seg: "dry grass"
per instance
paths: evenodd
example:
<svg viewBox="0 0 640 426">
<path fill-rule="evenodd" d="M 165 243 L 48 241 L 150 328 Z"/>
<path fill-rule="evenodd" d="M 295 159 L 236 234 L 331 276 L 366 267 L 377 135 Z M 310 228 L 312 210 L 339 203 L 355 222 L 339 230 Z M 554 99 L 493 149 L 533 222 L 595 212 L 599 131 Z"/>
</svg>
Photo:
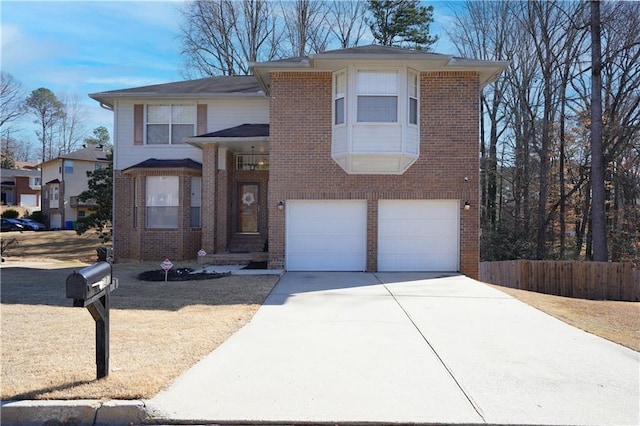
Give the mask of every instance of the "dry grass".
<svg viewBox="0 0 640 426">
<path fill-rule="evenodd" d="M 2 268 L 2 304 L 0 308 L 2 319 L 2 399 L 127 399 L 150 398 L 181 373 L 214 349 L 249 321 L 277 280 L 275 276 L 231 276 L 212 280 L 159 283 L 137 281 L 126 274 L 119 265 L 114 265 L 114 275 L 120 280 L 120 287 L 111 293 L 110 328 L 110 374 L 106 379 L 96 380 L 95 351 L 95 324 L 87 309 L 71 307 L 71 301 L 65 298 L 64 279 L 74 268 L 44 270 L 15 268 Z M 28 285 L 19 277 L 26 274 L 40 279 Z M 128 265 L 140 272 L 154 265 Z"/>
<path fill-rule="evenodd" d="M 71 272 L 86 265 L 73 260 L 85 258 L 81 253 L 89 252 L 88 261 L 95 262 L 95 248 L 100 244 L 93 235 L 76 236 L 73 231 L 2 233 L 2 239 L 16 235 L 20 239 L 17 249 L 12 250 L 2 269 L 1 339 L 2 379 L 1 399 L 150 399 L 166 385 L 213 350 L 250 320 L 279 278 L 272 276 L 230 276 L 212 280 L 175 282 L 145 282 L 134 279 L 140 271 L 159 269 L 159 263 L 137 264 L 115 264 L 113 276 L 119 279 L 120 287 L 111 293 L 110 328 L 110 374 L 106 379 L 96 380 L 95 350 L 95 323 L 86 309 L 72 307 L 72 301 L 65 297 L 65 279 Z M 12 266 L 12 260 L 38 260 L 25 267 Z M 52 256 L 59 260 L 55 263 L 42 263 Z M 179 267 L 192 265 L 174 262 Z"/>
<path fill-rule="evenodd" d="M 80 236 L 73 230 L 61 230 L 59 231 L 46 231 L 36 232 L 30 231 L 16 232 L 4 232 L 0 235 L 3 241 L 16 240 L 16 244 L 12 245 L 3 255 L 9 261 L 13 259 L 22 260 L 47 260 L 54 259 L 60 261 L 78 261 L 91 263 L 96 261 L 96 249 L 103 245 L 92 230 Z"/>
<path fill-rule="evenodd" d="M 600 301 L 577 299 L 551 295 L 493 285 L 496 288 L 540 310 L 569 324 L 593 334 L 640 352 L 640 302 Z"/>
<path fill-rule="evenodd" d="M 137 281 L 134 276 L 143 271 L 158 268 L 159 264 L 114 264 L 114 276 L 120 279 L 120 288 L 112 292 L 110 374 L 106 379 L 96 380 L 94 343 L 95 339 L 95 323 L 85 308 L 71 308 L 71 301 L 65 298 L 64 281 L 71 272 L 81 266 L 77 259 L 93 262 L 99 241 L 91 234 L 78 237 L 73 231 L 3 233 L 2 238 L 17 236 L 20 244 L 10 251 L 6 266 L 17 260 L 50 258 L 53 251 L 58 262 L 39 266 L 2 268 L 1 340 L 2 372 L 1 399 L 149 399 L 184 371 L 210 352 L 249 321 L 277 280 L 268 276 L 231 276 L 215 280 L 159 283 Z M 495 286 L 501 290 L 537 308 L 586 331 L 640 351 L 640 303 L 577 300 Z"/>
</svg>

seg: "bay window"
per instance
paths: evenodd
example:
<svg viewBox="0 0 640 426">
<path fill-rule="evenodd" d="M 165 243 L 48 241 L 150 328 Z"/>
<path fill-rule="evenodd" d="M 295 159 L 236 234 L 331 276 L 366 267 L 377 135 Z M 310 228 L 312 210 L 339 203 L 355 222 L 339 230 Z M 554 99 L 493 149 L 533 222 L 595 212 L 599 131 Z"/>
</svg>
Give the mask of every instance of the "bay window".
<svg viewBox="0 0 640 426">
<path fill-rule="evenodd" d="M 178 228 L 179 198 L 179 176 L 148 176 L 146 179 L 146 228 Z"/>
<path fill-rule="evenodd" d="M 349 174 L 402 174 L 418 159 L 420 147 L 419 106 L 419 73 L 402 66 L 385 68 L 361 67 L 356 65 L 333 72 L 333 94 L 332 159 Z"/>
</svg>

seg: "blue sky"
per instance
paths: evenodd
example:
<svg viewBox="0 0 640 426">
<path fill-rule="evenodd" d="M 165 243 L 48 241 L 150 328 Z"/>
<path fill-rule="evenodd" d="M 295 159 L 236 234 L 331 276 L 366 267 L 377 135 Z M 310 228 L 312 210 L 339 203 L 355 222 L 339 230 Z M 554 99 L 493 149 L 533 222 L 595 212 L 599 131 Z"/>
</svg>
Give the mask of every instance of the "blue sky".
<svg viewBox="0 0 640 426">
<path fill-rule="evenodd" d="M 99 107 L 98 103 L 87 97 L 89 93 L 182 80 L 182 58 L 180 54 L 180 2 L 170 1 L 30 1 L 0 0 L 1 34 L 1 69 L 21 82 L 27 95 L 39 87 L 48 88 L 58 95 L 64 93 L 77 95 L 87 110 L 87 126 L 89 131 L 102 124 L 112 133 L 113 120 L 112 113 Z M 436 22 L 431 29 L 432 34 L 439 34 L 442 40 L 435 50 L 441 53 L 453 53 L 440 26 L 448 21 L 449 8 L 441 2 L 427 2 L 434 5 Z M 35 140 L 31 119 L 27 118 L 11 126 L 25 138 Z"/>
</svg>

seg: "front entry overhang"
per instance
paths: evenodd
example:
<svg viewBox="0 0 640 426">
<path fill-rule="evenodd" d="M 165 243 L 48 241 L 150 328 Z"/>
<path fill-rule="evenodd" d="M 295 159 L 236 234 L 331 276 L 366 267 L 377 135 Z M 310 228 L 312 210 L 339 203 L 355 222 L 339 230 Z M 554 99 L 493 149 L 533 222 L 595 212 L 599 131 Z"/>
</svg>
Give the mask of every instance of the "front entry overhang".
<svg viewBox="0 0 640 426">
<path fill-rule="evenodd" d="M 227 148 L 235 152 L 243 152 L 248 153 L 253 150 L 256 154 L 268 154 L 269 150 L 269 124 L 244 124 L 237 126 L 201 135 L 185 138 L 185 142 L 193 146 L 203 149 L 205 145 L 214 143 L 220 147 Z"/>
</svg>

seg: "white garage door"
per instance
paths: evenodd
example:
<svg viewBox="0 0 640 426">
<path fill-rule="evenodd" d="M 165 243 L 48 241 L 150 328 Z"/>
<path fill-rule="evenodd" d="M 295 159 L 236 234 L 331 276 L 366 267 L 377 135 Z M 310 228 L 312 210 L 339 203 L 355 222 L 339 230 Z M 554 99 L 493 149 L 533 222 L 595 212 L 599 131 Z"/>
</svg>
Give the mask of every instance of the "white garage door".
<svg viewBox="0 0 640 426">
<path fill-rule="evenodd" d="M 459 202 L 455 200 L 380 200 L 379 205 L 378 228 L 378 270 L 383 271 L 459 271 Z"/>
<path fill-rule="evenodd" d="M 366 200 L 288 200 L 286 204 L 286 268 L 290 271 L 364 271 L 366 267 Z"/>
</svg>

